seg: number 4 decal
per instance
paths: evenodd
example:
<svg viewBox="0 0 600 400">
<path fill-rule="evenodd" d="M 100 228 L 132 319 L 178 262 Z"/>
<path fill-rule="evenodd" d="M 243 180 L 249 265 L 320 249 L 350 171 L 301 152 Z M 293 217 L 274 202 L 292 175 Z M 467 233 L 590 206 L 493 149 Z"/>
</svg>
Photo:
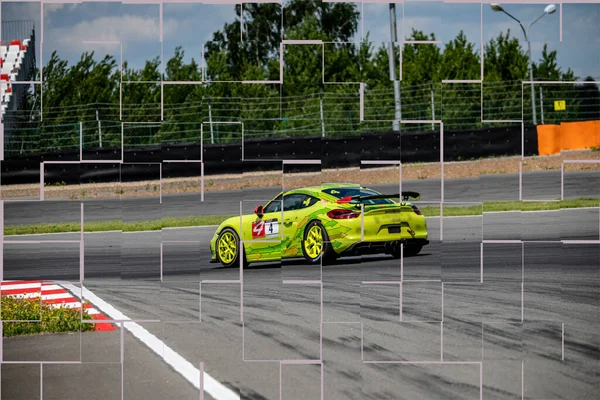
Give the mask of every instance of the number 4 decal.
<svg viewBox="0 0 600 400">
<path fill-rule="evenodd" d="M 252 234 L 253 238 L 262 237 L 266 236 L 265 235 L 265 222 L 263 221 L 256 221 L 252 223 Z"/>
<path fill-rule="evenodd" d="M 275 238 L 277 237 L 279 233 L 279 229 L 278 220 L 276 219 L 272 219 L 270 220 L 265 222 L 268 227 L 267 229 L 269 238 Z"/>
<path fill-rule="evenodd" d="M 252 238 L 261 238 L 266 236 L 270 238 L 278 236 L 279 230 L 278 219 L 270 219 L 272 220 L 260 221 L 254 221 L 252 224 Z"/>
</svg>

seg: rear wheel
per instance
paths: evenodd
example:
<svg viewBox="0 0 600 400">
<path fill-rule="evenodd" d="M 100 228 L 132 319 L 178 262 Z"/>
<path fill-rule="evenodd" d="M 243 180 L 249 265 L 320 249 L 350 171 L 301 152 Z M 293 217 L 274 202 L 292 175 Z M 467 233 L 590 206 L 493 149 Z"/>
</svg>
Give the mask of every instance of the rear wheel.
<svg viewBox="0 0 600 400">
<path fill-rule="evenodd" d="M 218 261 L 225 267 L 230 267 L 235 265 L 239 265 L 239 259 L 241 251 L 239 235 L 231 228 L 226 228 L 220 233 L 216 243 L 216 253 Z M 244 266 L 247 266 L 246 258 L 244 253 L 243 257 L 244 261 Z"/>
<path fill-rule="evenodd" d="M 318 264 L 322 261 L 324 263 L 333 261 L 338 257 L 329 241 L 329 238 L 325 229 L 319 221 L 312 221 L 307 226 L 304 233 L 304 238 L 302 242 L 302 248 L 305 259 L 312 264 Z"/>
</svg>

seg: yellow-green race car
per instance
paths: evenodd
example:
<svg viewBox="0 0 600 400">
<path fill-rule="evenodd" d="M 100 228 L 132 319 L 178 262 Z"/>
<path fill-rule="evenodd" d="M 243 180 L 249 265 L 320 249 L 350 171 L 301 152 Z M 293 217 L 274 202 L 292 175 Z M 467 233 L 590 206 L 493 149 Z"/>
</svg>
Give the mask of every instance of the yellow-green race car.
<svg viewBox="0 0 600 400">
<path fill-rule="evenodd" d="M 256 207 L 253 214 L 231 217 L 221 223 L 210 242 L 211 262 L 220 263 L 226 267 L 261 262 L 270 262 L 290 258 L 304 257 L 309 263 L 328 263 L 340 257 L 368 254 L 389 254 L 396 258 L 417 255 L 425 245 L 429 244 L 426 220 L 417 206 L 409 202 L 409 197 L 417 201 L 421 194 L 414 192 L 388 195 L 354 184 L 342 183 L 300 188 L 281 193 L 264 206 Z"/>
</svg>

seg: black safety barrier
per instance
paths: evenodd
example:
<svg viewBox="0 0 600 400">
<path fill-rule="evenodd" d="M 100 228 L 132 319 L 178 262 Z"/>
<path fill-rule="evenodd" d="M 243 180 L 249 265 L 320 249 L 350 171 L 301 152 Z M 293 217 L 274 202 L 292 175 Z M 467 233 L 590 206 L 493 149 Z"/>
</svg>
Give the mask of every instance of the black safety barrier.
<svg viewBox="0 0 600 400">
<path fill-rule="evenodd" d="M 522 155 L 529 156 L 537 154 L 537 135 L 535 127 L 525 127 L 523 134 L 521 125 L 477 130 L 443 131 L 443 141 L 441 131 L 419 132 L 397 132 L 365 133 L 359 136 L 335 137 L 315 137 L 252 139 L 245 140 L 243 146 L 244 157 L 242 161 L 242 143 L 202 145 L 195 143 L 155 145 L 143 148 L 122 150 L 112 148 L 84 149 L 82 157 L 86 162 L 81 164 L 61 164 L 60 161 L 77 161 L 80 157 L 78 149 L 59 153 L 47 153 L 32 155 L 11 155 L 1 163 L 1 185 L 31 183 L 40 182 L 40 163 L 53 161 L 44 165 L 44 181 L 48 184 L 63 183 L 67 184 L 130 181 L 157 180 L 162 176 L 159 163 L 163 162 L 162 177 L 167 178 L 200 176 L 203 168 L 205 176 L 221 174 L 237 174 L 282 169 L 281 160 L 321 160 L 321 168 L 376 167 L 372 164 L 361 164 L 362 160 L 377 161 L 391 161 L 400 160 L 404 163 L 427 162 L 440 162 L 442 143 L 445 161 L 465 161 L 477 158 Z M 306 170 L 302 165 L 284 167 L 286 172 Z M 122 154 L 125 164 L 120 165 Z M 104 163 L 94 163 L 95 159 Z M 201 166 L 200 153 L 203 157 Z"/>
</svg>

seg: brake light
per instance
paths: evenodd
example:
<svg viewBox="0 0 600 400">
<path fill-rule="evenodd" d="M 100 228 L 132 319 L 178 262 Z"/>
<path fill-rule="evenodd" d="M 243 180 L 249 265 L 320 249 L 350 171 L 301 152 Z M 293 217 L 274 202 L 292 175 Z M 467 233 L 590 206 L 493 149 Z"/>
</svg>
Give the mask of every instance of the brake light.
<svg viewBox="0 0 600 400">
<path fill-rule="evenodd" d="M 337 210 L 332 210 L 327 213 L 327 216 L 332 219 L 350 219 L 360 217 L 361 213 L 350 210 L 336 209 Z"/>
<path fill-rule="evenodd" d="M 413 205 L 412 204 L 412 208 L 415 213 L 415 214 L 420 215 L 422 215 L 422 213 L 418 208 L 417 206 Z"/>
</svg>

